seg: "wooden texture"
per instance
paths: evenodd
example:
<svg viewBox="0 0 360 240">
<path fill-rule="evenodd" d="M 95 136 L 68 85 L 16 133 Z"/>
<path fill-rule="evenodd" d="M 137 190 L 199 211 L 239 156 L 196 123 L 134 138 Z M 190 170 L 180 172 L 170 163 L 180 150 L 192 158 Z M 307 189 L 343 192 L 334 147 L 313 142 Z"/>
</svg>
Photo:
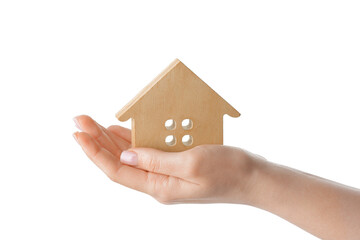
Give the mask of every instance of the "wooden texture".
<svg viewBox="0 0 360 240">
<path fill-rule="evenodd" d="M 223 115 L 226 114 L 233 117 L 239 117 L 240 113 L 235 109 L 205 83 L 180 61 L 176 59 L 121 110 L 115 116 L 121 121 L 125 121 L 132 117 L 132 147 L 149 147 L 170 152 L 179 151 L 183 151 L 198 145 L 207 144 L 223 144 Z M 185 119 L 191 119 L 192 126 L 183 127 L 181 122 Z M 165 122 L 171 118 L 174 123 L 172 127 L 165 128 Z M 182 141 L 184 135 L 193 139 L 184 144 Z M 174 140 L 168 145 L 165 140 L 169 136 L 173 136 Z"/>
</svg>

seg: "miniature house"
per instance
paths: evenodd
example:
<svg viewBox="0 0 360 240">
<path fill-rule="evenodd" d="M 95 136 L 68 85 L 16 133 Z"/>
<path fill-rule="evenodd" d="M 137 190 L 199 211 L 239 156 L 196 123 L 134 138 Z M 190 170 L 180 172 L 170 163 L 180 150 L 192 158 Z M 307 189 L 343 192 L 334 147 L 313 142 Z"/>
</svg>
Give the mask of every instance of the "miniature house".
<svg viewBox="0 0 360 240">
<path fill-rule="evenodd" d="M 223 144 L 223 115 L 226 114 L 233 117 L 239 117 L 240 113 L 229 104 L 180 61 L 176 59 L 132 100 L 121 110 L 115 116 L 121 121 L 127 121 L 130 117 L 132 120 L 132 147 L 148 147 L 170 152 L 183 151 L 198 145 L 207 144 Z"/>
</svg>

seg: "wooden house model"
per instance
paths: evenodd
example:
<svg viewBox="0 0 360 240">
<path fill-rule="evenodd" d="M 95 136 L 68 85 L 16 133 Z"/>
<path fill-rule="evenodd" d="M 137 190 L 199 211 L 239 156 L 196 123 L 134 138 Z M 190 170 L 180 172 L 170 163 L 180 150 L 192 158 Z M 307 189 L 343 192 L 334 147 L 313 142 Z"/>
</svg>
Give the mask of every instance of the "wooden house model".
<svg viewBox="0 0 360 240">
<path fill-rule="evenodd" d="M 127 121 L 130 117 L 132 120 L 132 147 L 148 147 L 170 152 L 179 151 L 183 151 L 198 145 L 207 144 L 223 144 L 223 115 L 226 114 L 233 117 L 239 117 L 240 113 L 228 103 L 196 75 L 180 61 L 176 59 L 161 73 L 151 82 L 133 99 L 118 112 L 115 116 L 121 121 Z"/>
</svg>

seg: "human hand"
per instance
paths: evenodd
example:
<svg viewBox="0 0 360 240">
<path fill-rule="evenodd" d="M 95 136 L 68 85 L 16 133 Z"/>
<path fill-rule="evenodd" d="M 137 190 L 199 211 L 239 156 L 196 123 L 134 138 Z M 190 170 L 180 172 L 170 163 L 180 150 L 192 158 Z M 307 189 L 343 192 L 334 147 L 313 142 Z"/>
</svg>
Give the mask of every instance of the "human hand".
<svg viewBox="0 0 360 240">
<path fill-rule="evenodd" d="M 78 126 L 83 132 L 74 133 L 75 138 L 89 158 L 113 181 L 136 190 L 149 194 L 163 204 L 186 203 L 248 203 L 251 198 L 251 190 L 257 174 L 257 169 L 265 162 L 263 158 L 238 148 L 219 145 L 202 145 L 183 152 L 170 153 L 148 148 L 131 148 L 131 130 L 117 126 L 103 127 L 87 116 L 83 115 L 74 119 Z"/>
<path fill-rule="evenodd" d="M 83 132 L 77 132 L 73 135 L 90 159 L 113 181 L 136 190 L 149 194 L 162 203 L 166 204 L 183 203 L 237 203 L 246 204 L 269 211 L 289 221 L 322 239 L 357 239 L 360 231 L 358 224 L 360 218 L 359 205 L 360 194 L 358 190 L 286 167 L 268 162 L 261 157 L 238 148 L 218 145 L 202 145 L 183 152 L 170 153 L 148 148 L 131 148 L 131 130 L 117 126 L 103 127 L 87 116 L 75 117 L 75 121 Z"/>
</svg>

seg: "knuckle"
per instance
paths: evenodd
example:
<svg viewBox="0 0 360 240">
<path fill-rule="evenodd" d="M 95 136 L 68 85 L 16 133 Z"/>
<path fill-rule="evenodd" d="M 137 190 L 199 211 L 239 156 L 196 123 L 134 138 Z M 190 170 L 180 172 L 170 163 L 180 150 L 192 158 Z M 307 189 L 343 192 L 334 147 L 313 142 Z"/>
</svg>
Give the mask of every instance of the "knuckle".
<svg viewBox="0 0 360 240">
<path fill-rule="evenodd" d="M 113 182 L 121 184 L 121 180 L 119 172 L 120 167 L 119 169 L 105 169 L 104 172 L 109 179 Z"/>
<path fill-rule="evenodd" d="M 117 128 L 117 125 L 111 125 L 106 129 L 111 130 Z"/>
<path fill-rule="evenodd" d="M 112 173 L 107 173 L 108 178 L 113 182 L 117 183 L 117 179 L 116 174 Z"/>
<path fill-rule="evenodd" d="M 159 162 L 154 154 L 147 154 L 143 156 L 142 155 L 144 167 L 149 171 L 154 172 L 158 172 L 161 167 Z"/>
<path fill-rule="evenodd" d="M 200 168 L 198 163 L 194 162 L 190 162 L 187 165 L 186 169 L 185 167 L 186 174 L 185 172 L 186 177 L 187 177 L 191 178 L 196 177 L 200 175 Z"/>
<path fill-rule="evenodd" d="M 185 174 L 189 177 L 195 177 L 199 175 L 200 174 L 201 166 L 203 162 L 203 158 L 204 159 L 201 153 L 197 151 L 190 151 L 188 154 L 186 162 L 185 170 L 186 172 Z"/>
</svg>

